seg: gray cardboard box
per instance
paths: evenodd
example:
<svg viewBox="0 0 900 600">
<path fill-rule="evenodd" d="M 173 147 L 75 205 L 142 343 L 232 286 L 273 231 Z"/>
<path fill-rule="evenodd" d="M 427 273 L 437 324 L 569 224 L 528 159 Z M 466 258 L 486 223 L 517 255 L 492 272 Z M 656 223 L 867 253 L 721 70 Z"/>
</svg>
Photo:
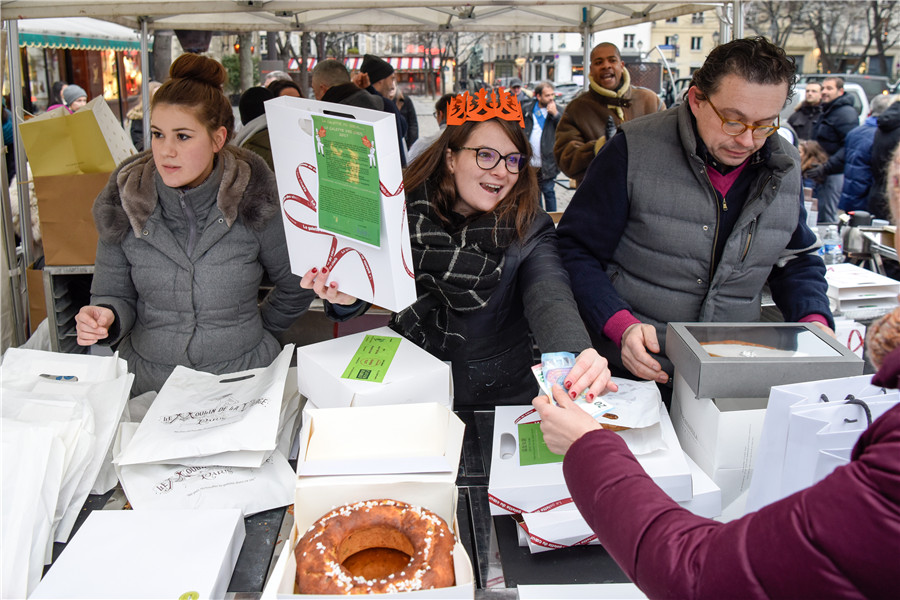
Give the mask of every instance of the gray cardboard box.
<svg viewBox="0 0 900 600">
<path fill-rule="evenodd" d="M 668 323 L 665 352 L 674 365 L 676 373 L 681 375 L 698 398 L 768 398 L 770 386 L 859 375 L 863 373 L 864 361 L 837 340 L 829 336 L 815 325 L 808 323 Z"/>
</svg>

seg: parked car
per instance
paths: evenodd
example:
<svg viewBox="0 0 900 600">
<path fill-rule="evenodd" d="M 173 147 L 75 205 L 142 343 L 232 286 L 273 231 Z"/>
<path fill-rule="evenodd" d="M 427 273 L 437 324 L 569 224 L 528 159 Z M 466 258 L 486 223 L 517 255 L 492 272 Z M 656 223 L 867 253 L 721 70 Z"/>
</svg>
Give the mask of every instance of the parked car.
<svg viewBox="0 0 900 600">
<path fill-rule="evenodd" d="M 865 92 L 867 99 L 870 100 L 875 96 L 890 91 L 891 87 L 889 77 L 883 76 L 843 73 L 836 73 L 834 74 L 802 74 L 798 76 L 798 83 L 805 83 L 811 81 L 816 81 L 820 82 L 825 79 L 831 77 L 839 77 L 847 84 L 856 84 L 862 87 Z"/>
<path fill-rule="evenodd" d="M 849 95 L 853 101 L 853 105 L 859 115 L 859 123 L 863 124 L 870 111 L 869 101 L 864 90 L 860 85 L 853 83 L 845 83 L 844 88 L 844 93 Z M 782 123 L 787 121 L 787 120 L 805 98 L 805 83 L 797 83 L 793 94 L 787 103 L 780 113 Z"/>
<path fill-rule="evenodd" d="M 554 84 L 557 95 L 557 104 L 562 105 L 566 105 L 579 94 L 583 91 L 583 85 L 573 82 L 560 82 L 562 83 Z"/>
</svg>

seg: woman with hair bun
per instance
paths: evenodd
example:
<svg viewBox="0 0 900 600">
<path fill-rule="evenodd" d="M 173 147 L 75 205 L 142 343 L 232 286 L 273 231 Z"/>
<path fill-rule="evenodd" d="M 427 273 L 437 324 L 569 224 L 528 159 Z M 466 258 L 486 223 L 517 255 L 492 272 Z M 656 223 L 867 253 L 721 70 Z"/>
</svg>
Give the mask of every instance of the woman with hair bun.
<svg viewBox="0 0 900 600">
<path fill-rule="evenodd" d="M 274 176 L 260 157 L 228 144 L 233 134 L 234 114 L 222 88 L 227 73 L 219 62 L 199 55 L 183 54 L 171 66 L 168 79 L 151 98 L 151 149 L 122 162 L 94 203 L 93 213 L 99 235 L 90 306 L 83 307 L 76 318 L 79 345 L 114 344 L 135 375 L 133 394 L 159 390 L 176 365 L 213 373 L 227 373 L 269 365 L 281 349 L 274 335 L 287 329 L 308 307 L 317 294 L 326 300 L 326 311 L 334 318 L 350 318 L 353 309 L 335 309 L 330 303 L 349 305 L 356 300 L 325 284 L 321 273 L 311 270 L 301 279 L 291 273 Z M 265 272 L 275 287 L 260 304 L 257 291 Z"/>
</svg>

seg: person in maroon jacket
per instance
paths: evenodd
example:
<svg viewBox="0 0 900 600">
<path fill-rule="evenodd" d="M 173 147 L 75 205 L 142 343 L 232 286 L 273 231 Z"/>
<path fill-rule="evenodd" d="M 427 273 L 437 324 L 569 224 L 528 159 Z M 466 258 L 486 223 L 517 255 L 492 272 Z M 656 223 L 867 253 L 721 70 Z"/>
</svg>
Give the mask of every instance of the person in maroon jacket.
<svg viewBox="0 0 900 600">
<path fill-rule="evenodd" d="M 555 386 L 556 407 L 543 395 L 533 401 L 541 416 L 543 436 L 552 451 L 565 454 L 564 474 L 572 499 L 600 541 L 626 574 L 649 598 L 818 598 L 896 598 L 900 589 L 900 404 L 883 415 L 864 432 L 854 448 L 851 461 L 815 485 L 734 521 L 722 523 L 692 514 L 672 500 L 646 474 L 620 437 L 600 426 Z M 892 352 L 879 373 L 896 385 L 900 367 L 900 350 Z"/>
<path fill-rule="evenodd" d="M 532 401 L 541 416 L 543 436 L 550 450 L 565 455 L 563 467 L 568 487 L 575 504 L 606 549 L 633 582 L 651 598 L 788 598 L 897 598 L 900 593 L 900 404 L 882 415 L 862 434 L 852 453 L 851 462 L 814 485 L 734 521 L 723 523 L 694 515 L 674 502 L 648 477 L 620 437 L 604 429 L 554 385 L 555 405 L 544 395 Z M 895 388 L 900 384 L 900 308 L 874 325 L 868 339 L 871 360 L 879 369 L 872 384 Z M 900 214 L 900 182 L 890 192 L 894 214 Z M 900 149 L 894 156 L 892 180 L 900 175 Z"/>
</svg>

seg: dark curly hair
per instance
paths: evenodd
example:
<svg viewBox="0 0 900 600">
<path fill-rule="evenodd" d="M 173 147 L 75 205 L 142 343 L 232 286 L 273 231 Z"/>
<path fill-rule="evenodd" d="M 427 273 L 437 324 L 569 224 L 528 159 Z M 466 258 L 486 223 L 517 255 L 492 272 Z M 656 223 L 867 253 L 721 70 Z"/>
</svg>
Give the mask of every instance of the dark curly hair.
<svg viewBox="0 0 900 600">
<path fill-rule="evenodd" d="M 696 86 L 705 97 L 715 94 L 723 78 L 728 75 L 734 74 L 751 83 L 771 85 L 785 83 L 789 86 L 786 100 L 792 97 L 795 81 L 796 66 L 793 58 L 787 56 L 783 49 L 773 44 L 764 37 L 759 36 L 734 40 L 716 47 L 711 51 L 703 65 L 692 76 L 691 86 Z"/>
</svg>

